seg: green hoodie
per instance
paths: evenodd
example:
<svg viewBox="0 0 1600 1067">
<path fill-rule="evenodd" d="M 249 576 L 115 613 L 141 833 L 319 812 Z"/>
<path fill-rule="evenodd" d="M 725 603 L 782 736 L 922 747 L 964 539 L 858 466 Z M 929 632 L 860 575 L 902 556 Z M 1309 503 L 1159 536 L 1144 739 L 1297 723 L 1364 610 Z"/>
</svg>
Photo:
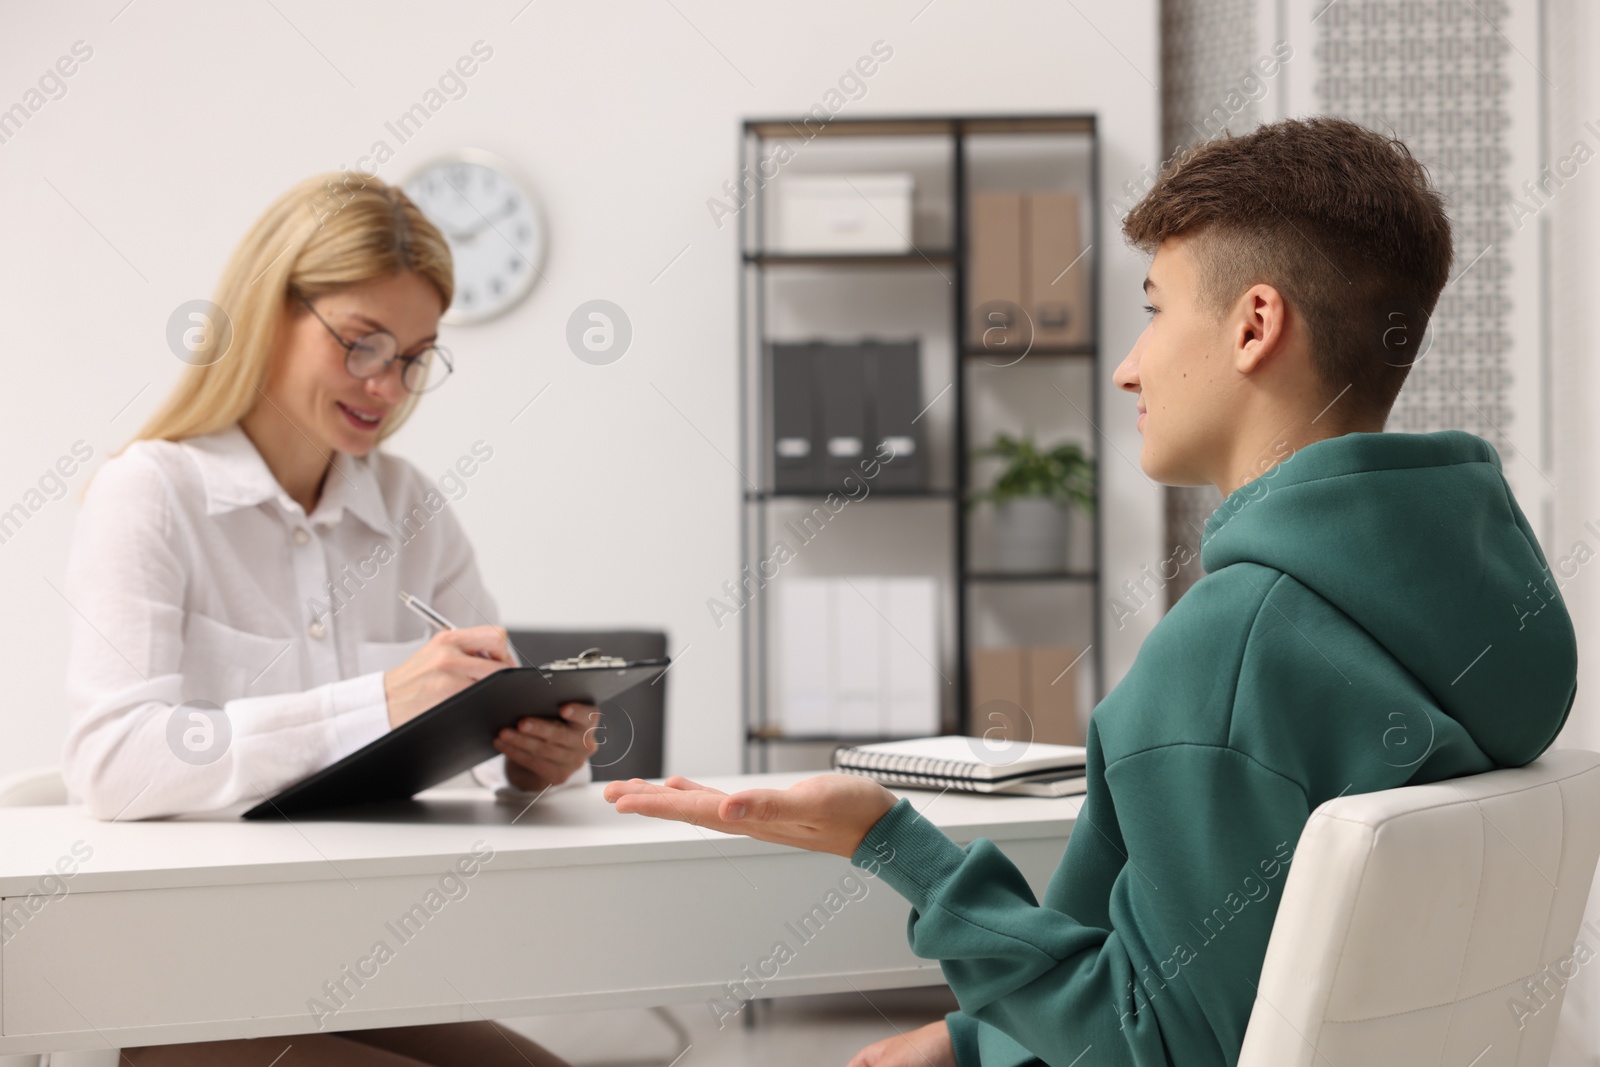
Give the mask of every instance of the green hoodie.
<svg viewBox="0 0 1600 1067">
<path fill-rule="evenodd" d="M 902 799 L 867 834 L 851 863 L 879 863 L 879 876 L 913 904 L 907 934 L 916 955 L 938 960 L 961 1008 L 947 1017 L 960 1067 L 1081 1064 L 1216 1065 L 1236 1063 L 1291 855 L 1311 811 L 1328 799 L 1526 764 L 1551 745 L 1575 699 L 1575 632 L 1540 548 L 1503 477 L 1498 453 L 1484 438 L 1454 430 L 1427 434 L 1355 433 L 1308 444 L 1229 495 L 1204 526 L 1200 558 L 1206 572 L 1149 634 L 1125 677 L 1094 710 L 1088 729 L 1087 793 L 1061 862 L 1039 904 L 1015 866 L 986 838 L 960 848 Z"/>
</svg>

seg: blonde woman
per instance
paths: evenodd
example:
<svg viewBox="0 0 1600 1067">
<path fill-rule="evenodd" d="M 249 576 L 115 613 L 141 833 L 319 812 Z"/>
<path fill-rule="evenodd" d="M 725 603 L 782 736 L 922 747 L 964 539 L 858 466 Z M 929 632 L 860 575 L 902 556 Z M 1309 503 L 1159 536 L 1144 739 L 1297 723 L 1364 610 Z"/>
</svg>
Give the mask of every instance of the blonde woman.
<svg viewBox="0 0 1600 1067">
<path fill-rule="evenodd" d="M 65 591 L 75 610 L 67 687 L 71 719 L 62 762 L 69 792 L 97 818 L 125 820 L 218 810 L 261 799 L 339 759 L 486 675 L 516 662 L 461 526 L 424 473 L 378 447 L 452 371 L 450 356 L 436 345 L 439 320 L 453 296 L 452 260 L 445 239 L 401 191 L 373 178 L 322 175 L 302 182 L 269 207 L 229 258 L 215 300 L 232 327 L 203 322 L 191 362 L 172 395 L 128 446 L 99 470 L 86 493 L 68 566 Z M 536 1045 L 487 1022 L 124 1049 L 136 1065 L 265 1064 L 291 1045 L 281 1065 L 561 1064 Z M 529 718 L 493 741 L 503 755 L 473 770 L 481 783 L 535 790 L 590 780 L 594 707 L 568 704 L 560 721 Z M 427 636 L 397 597 L 401 589 L 422 597 L 461 627 Z"/>
</svg>

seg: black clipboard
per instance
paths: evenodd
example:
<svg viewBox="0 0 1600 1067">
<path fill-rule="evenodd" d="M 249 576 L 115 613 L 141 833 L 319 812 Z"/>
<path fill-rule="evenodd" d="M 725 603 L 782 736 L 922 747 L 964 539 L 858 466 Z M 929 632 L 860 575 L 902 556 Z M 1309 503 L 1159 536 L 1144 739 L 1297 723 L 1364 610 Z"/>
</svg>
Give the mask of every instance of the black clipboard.
<svg viewBox="0 0 1600 1067">
<path fill-rule="evenodd" d="M 563 703 L 599 704 L 660 676 L 670 664 L 669 657 L 628 662 L 589 650 L 576 657 L 532 667 L 507 667 L 489 675 L 331 765 L 290 786 L 241 814 L 244 819 L 282 818 L 295 813 L 408 798 L 499 754 L 492 741 L 499 731 L 528 716 L 556 718 Z"/>
</svg>

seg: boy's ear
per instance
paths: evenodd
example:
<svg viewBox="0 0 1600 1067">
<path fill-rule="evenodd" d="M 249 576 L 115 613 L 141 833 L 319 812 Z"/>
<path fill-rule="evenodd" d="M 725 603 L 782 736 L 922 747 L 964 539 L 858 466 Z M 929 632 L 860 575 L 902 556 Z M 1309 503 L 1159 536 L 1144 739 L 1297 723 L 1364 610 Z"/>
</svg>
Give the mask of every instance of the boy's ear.
<svg viewBox="0 0 1600 1067">
<path fill-rule="evenodd" d="M 1237 370 L 1242 374 L 1250 374 L 1280 350 L 1286 336 L 1286 306 L 1281 293 L 1274 287 L 1265 283 L 1257 283 L 1249 288 L 1236 303 L 1229 325 L 1230 339 Z"/>
</svg>

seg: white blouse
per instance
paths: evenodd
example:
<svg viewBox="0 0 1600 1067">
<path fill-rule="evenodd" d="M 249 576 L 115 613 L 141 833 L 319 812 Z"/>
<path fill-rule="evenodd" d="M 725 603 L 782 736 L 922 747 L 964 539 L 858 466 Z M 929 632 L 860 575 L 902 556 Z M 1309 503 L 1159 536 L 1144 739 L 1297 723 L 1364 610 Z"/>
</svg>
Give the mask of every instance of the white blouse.
<svg viewBox="0 0 1600 1067">
<path fill-rule="evenodd" d="M 338 452 L 311 516 L 283 490 L 246 434 L 238 427 L 180 442 L 137 441 L 95 473 L 78 519 L 63 591 L 74 612 L 67 681 L 70 722 L 62 762 L 70 798 L 99 819 L 136 819 L 223 808 L 243 800 L 258 801 L 355 751 L 390 729 L 382 675 L 423 646 L 432 630 L 398 600 L 401 589 L 422 598 L 457 625 L 499 624 L 497 603 L 481 582 L 470 543 L 439 489 L 409 462 L 377 451 L 360 459 Z M 485 786 L 506 786 L 503 758 L 496 756 L 472 770 Z M 481 441 L 468 467 L 493 454 Z M 566 783 L 592 780 L 586 763 Z"/>
</svg>

